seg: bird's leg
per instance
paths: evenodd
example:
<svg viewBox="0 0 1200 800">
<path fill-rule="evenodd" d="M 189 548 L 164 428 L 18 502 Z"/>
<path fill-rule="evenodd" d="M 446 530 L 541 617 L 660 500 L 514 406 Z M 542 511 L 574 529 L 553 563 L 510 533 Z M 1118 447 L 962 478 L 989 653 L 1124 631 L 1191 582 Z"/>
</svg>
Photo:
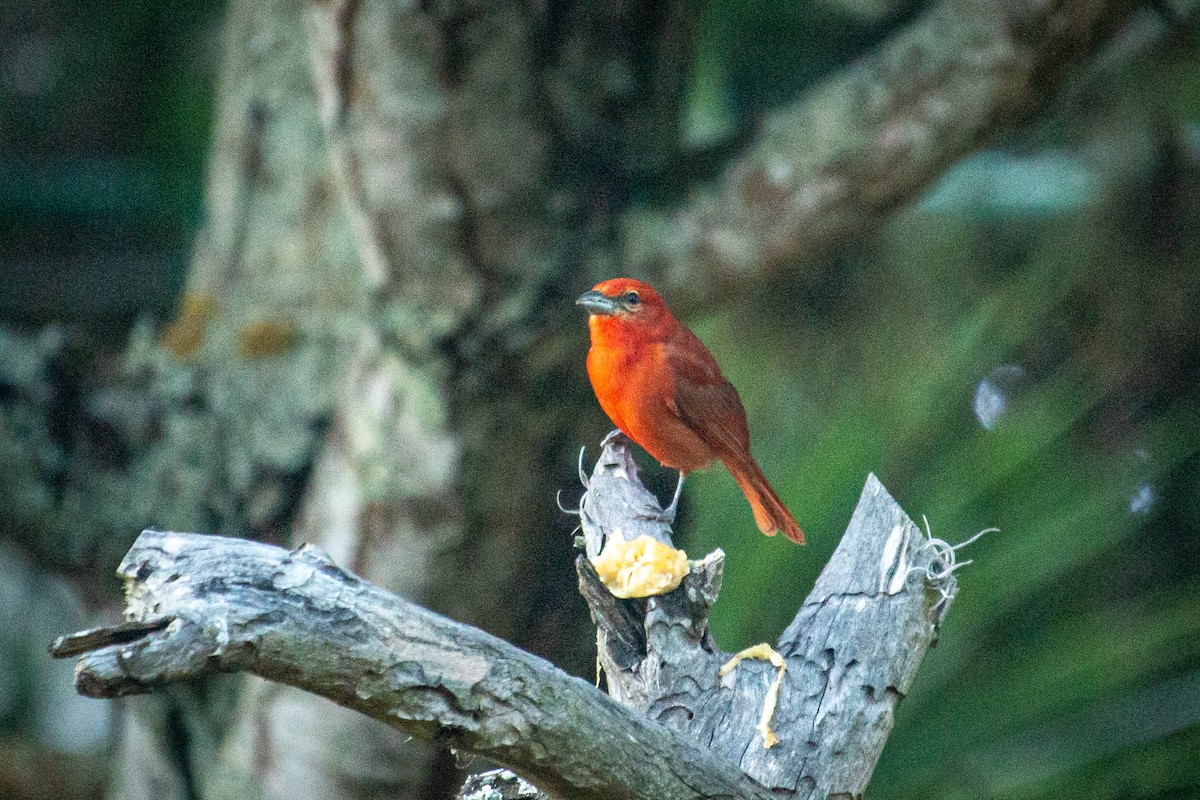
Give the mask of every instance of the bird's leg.
<svg viewBox="0 0 1200 800">
<path fill-rule="evenodd" d="M 668 525 L 674 522 L 684 483 L 685 477 L 685 473 L 681 470 L 679 472 L 677 484 L 672 501 L 669 505 L 662 513 L 662 518 Z"/>
</svg>

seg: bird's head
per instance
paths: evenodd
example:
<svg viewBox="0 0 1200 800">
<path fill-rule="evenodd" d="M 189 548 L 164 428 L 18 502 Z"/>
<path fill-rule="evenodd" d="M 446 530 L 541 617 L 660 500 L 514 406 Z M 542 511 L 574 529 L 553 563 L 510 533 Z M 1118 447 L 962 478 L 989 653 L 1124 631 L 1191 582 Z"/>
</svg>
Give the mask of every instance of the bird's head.
<svg viewBox="0 0 1200 800">
<path fill-rule="evenodd" d="M 588 311 L 593 324 L 613 325 L 617 326 L 656 327 L 673 319 L 661 296 L 648 284 L 631 278 L 614 278 L 599 283 L 575 301 Z"/>
</svg>

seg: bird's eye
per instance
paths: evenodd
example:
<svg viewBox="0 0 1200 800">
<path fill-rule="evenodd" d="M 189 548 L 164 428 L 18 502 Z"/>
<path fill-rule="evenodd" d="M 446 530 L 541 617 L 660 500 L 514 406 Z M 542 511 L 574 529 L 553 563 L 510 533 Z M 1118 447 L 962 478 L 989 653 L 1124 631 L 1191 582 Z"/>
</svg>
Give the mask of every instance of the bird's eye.
<svg viewBox="0 0 1200 800">
<path fill-rule="evenodd" d="M 635 291 L 629 291 L 624 296 L 625 303 L 632 306 L 637 306 L 640 302 L 639 294 Z"/>
</svg>

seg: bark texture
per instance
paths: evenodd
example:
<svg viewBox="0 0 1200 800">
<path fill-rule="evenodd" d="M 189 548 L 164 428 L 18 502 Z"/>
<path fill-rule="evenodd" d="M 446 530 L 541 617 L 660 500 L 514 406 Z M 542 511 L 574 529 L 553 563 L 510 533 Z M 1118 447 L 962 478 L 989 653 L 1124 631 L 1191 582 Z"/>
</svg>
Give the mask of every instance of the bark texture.
<svg viewBox="0 0 1200 800">
<path fill-rule="evenodd" d="M 781 740 L 768 750 L 757 728 L 766 693 L 778 675 L 777 666 L 763 660 L 744 660 L 724 677 L 718 673 L 732 655 L 719 651 L 709 633 L 708 616 L 720 590 L 724 556 L 719 550 L 693 565 L 679 590 L 637 602 L 618 601 L 599 584 L 586 559 L 578 560 L 581 587 L 600 631 L 600 657 L 611 694 L 624 704 L 699 741 L 780 796 L 814 798 L 862 795 L 892 726 L 895 709 L 910 687 L 956 591 L 951 552 L 941 543 L 926 538 L 872 474 L 868 480 L 844 537 L 799 612 L 773 647 L 787 661 L 770 726 Z M 636 480 L 636 466 L 620 439 L 608 443 L 589 482 L 581 521 L 590 550 L 600 550 L 615 538 L 631 541 L 644 534 L 670 543 L 670 528 L 651 518 L 658 502 Z"/>
<path fill-rule="evenodd" d="M 612 697 L 501 640 L 407 602 L 336 566 L 325 552 L 308 544 L 294 551 L 240 539 L 154 531 L 143 532 L 118 569 L 126 587 L 126 624 L 65 636 L 52 647 L 57 656 L 82 655 L 75 674 L 78 691 L 97 698 L 138 694 L 214 673 L 243 671 L 306 690 L 441 746 L 483 755 L 516 771 L 550 795 L 577 798 L 675 799 L 861 796 L 886 739 L 897 703 L 908 690 L 956 590 L 952 551 L 927 540 L 872 475 L 839 549 L 777 646 L 787 665 L 770 725 L 781 740 L 768 750 L 757 724 L 777 667 L 746 660 L 725 676 L 720 669 L 729 656 L 714 648 L 706 619 L 719 591 L 723 556 L 719 551 L 695 563 L 677 590 L 636 602 L 620 602 L 602 587 L 581 555 L 579 578 L 599 626 L 601 653 Z M 582 512 L 588 549 L 644 534 L 670 539 L 653 496 L 642 487 L 623 438 L 610 438 L 591 479 Z"/>
<path fill-rule="evenodd" d="M 241 539 L 146 530 L 136 542 L 118 571 L 126 583 L 126 614 L 133 622 L 106 633 L 89 632 L 57 644 L 59 655 L 106 644 L 83 655 L 76 672 L 76 687 L 90 697 L 113 697 L 146 692 L 172 682 L 218 672 L 246 671 L 313 692 L 411 734 L 452 748 L 476 753 L 514 768 L 552 794 L 580 799 L 633 798 L 772 797 L 728 762 L 711 756 L 689 738 L 663 729 L 605 697 L 598 689 L 495 637 L 427 611 L 338 568 L 323 551 L 308 545 L 294 551 Z"/>
</svg>

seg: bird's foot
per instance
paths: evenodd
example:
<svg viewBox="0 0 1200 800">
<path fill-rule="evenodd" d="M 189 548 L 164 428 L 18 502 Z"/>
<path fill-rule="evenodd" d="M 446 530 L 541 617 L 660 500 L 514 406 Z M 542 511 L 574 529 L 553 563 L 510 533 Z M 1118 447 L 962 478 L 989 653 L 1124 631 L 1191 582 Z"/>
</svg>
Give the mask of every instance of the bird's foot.
<svg viewBox="0 0 1200 800">
<path fill-rule="evenodd" d="M 681 497 L 685 474 L 681 471 L 679 474 L 678 482 L 671 502 L 667 507 L 658 512 L 644 515 L 639 515 L 639 518 L 662 522 L 668 525 L 673 525 L 677 514 L 678 506 Z"/>
<path fill-rule="evenodd" d="M 685 473 L 681 470 L 679 473 L 676 489 L 671 502 L 667 508 L 663 510 L 663 518 L 669 525 L 674 522 L 682 492 L 685 478 Z"/>
<path fill-rule="evenodd" d="M 589 479 L 584 467 L 584 457 L 586 449 L 586 445 L 585 447 L 581 447 L 577 464 L 577 472 L 579 479 L 586 491 L 589 487 Z"/>
<path fill-rule="evenodd" d="M 581 496 L 578 508 L 571 508 L 564 505 L 562 501 L 562 490 L 560 489 L 556 494 L 556 504 L 559 510 L 563 513 L 574 516 L 581 516 L 583 512 L 583 507 L 586 496 L 586 492 Z"/>
<path fill-rule="evenodd" d="M 628 444 L 631 440 L 619 429 L 614 429 L 607 434 L 601 443 L 601 447 L 607 447 L 610 443 L 619 442 L 623 444 Z"/>
</svg>

